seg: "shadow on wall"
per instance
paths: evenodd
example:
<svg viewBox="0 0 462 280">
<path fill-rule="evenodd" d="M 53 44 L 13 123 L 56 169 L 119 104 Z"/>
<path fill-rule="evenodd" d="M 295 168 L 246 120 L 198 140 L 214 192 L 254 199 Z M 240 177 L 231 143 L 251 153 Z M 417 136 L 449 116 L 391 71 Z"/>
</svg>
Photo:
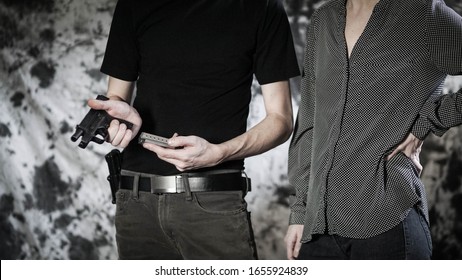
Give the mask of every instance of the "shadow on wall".
<svg viewBox="0 0 462 280">
<path fill-rule="evenodd" d="M 113 219 L 115 208 L 110 202 L 109 186 L 106 180 L 107 169 L 103 156 L 112 149 L 109 145 L 91 145 L 84 151 L 69 140 L 75 125 L 87 113 L 86 100 L 106 91 L 105 78 L 99 71 L 116 0 L 71 1 L 57 0 L 0 0 L 0 118 L 0 259 L 116 259 Z M 462 197 L 461 193 L 462 143 L 462 130 L 457 127 L 441 138 L 432 137 L 426 141 L 422 158 L 424 166 L 423 180 L 427 187 L 434 242 L 434 257 L 444 259 L 462 259 Z M 253 178 L 254 190 L 248 198 L 249 206 L 252 212 L 258 249 L 261 259 L 285 259 L 283 237 L 287 228 L 289 188 L 286 175 L 287 143 L 274 150 L 246 161 L 247 173 Z M 285 4 L 291 21 L 298 56 L 301 60 L 305 42 L 305 30 L 309 15 L 323 1 L 287 0 Z M 255 123 L 263 110 L 258 92 L 254 92 L 249 124 Z M 450 78 L 446 86 L 447 93 L 462 87 L 461 78 Z M 294 106 L 296 111 L 299 98 L 298 81 L 294 81 Z M 462 13 L 462 3 L 454 0 L 447 3 Z"/>
</svg>

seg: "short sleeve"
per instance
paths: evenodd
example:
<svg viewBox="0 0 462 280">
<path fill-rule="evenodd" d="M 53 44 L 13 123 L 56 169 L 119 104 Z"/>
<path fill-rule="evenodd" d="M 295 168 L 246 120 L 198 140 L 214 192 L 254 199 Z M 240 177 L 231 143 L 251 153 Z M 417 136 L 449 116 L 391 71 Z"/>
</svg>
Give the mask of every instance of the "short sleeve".
<svg viewBox="0 0 462 280">
<path fill-rule="evenodd" d="M 113 17 L 107 44 L 103 62 L 101 68 L 101 72 L 116 78 L 127 81 L 134 81 L 138 79 L 139 52 L 137 46 L 132 10 L 129 5 L 129 1 L 119 0 L 116 6 Z"/>
<path fill-rule="evenodd" d="M 268 0 L 266 3 L 266 8 L 258 29 L 256 52 L 254 60 L 254 72 L 257 79 L 260 84 L 266 84 L 288 79 L 292 77 L 298 76 L 300 72 L 295 52 L 292 34 L 286 13 L 283 4 L 278 0 Z"/>
</svg>

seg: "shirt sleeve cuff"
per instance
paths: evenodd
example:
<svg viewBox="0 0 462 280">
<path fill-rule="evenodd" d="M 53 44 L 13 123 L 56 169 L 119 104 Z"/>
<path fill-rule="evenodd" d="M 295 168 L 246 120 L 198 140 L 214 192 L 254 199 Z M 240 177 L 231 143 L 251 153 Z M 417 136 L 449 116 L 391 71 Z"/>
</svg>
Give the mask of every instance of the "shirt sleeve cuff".
<svg viewBox="0 0 462 280">
<path fill-rule="evenodd" d="M 289 225 L 298 224 L 304 224 L 304 219 L 305 215 L 304 211 L 296 211 L 292 210 L 290 214 L 289 221 Z M 303 210 L 305 210 L 304 208 Z"/>
<path fill-rule="evenodd" d="M 412 128 L 411 133 L 420 140 L 422 141 L 425 140 L 425 139 L 431 131 L 430 126 L 426 120 L 421 116 L 419 116 L 419 117 Z"/>
</svg>

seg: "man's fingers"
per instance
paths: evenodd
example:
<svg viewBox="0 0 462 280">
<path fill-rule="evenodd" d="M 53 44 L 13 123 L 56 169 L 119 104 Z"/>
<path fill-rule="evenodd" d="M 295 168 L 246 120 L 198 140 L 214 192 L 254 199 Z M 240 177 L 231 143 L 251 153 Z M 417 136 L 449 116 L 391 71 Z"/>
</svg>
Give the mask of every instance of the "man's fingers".
<svg viewBox="0 0 462 280">
<path fill-rule="evenodd" d="M 127 109 L 123 107 L 126 105 L 124 102 L 120 101 L 107 100 L 103 101 L 102 100 L 90 99 L 87 103 L 90 108 L 97 110 L 104 110 L 111 116 L 116 118 L 120 118 L 124 119 L 128 113 Z"/>
<path fill-rule="evenodd" d="M 107 141 L 111 143 L 115 137 L 119 129 L 119 121 L 115 119 L 113 120 L 112 120 L 109 127 L 108 128 L 108 137 Z"/>
<path fill-rule="evenodd" d="M 173 137 L 168 140 L 168 144 L 173 147 L 181 147 L 190 146 L 194 145 L 194 138 L 190 136 L 189 137 L 181 136 L 177 136 L 179 135 L 175 133 Z"/>
<path fill-rule="evenodd" d="M 125 124 L 123 123 L 118 126 L 118 130 L 111 142 L 114 146 L 119 146 L 124 138 L 127 128 Z"/>
<path fill-rule="evenodd" d="M 125 134 L 120 144 L 118 145 L 123 148 L 127 147 L 130 142 L 132 138 L 132 131 L 129 129 L 127 129 Z"/>
<path fill-rule="evenodd" d="M 93 99 L 89 99 L 87 103 L 89 107 L 90 107 L 96 110 L 107 110 L 108 108 L 107 103 L 105 103 L 109 101 L 104 101 Z"/>
<path fill-rule="evenodd" d="M 120 123 L 118 120 L 114 119 L 115 120 L 112 120 L 108 129 L 108 135 L 106 141 L 117 147 L 123 148 L 127 147 L 132 138 L 133 134 L 131 130 L 127 128 L 127 127 L 124 123 Z"/>
</svg>

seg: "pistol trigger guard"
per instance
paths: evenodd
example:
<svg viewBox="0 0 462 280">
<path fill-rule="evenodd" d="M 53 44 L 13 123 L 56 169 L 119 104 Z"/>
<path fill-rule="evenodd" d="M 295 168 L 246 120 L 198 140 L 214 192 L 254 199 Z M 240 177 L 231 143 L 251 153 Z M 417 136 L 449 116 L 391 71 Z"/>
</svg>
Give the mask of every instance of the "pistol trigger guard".
<svg viewBox="0 0 462 280">
<path fill-rule="evenodd" d="M 105 139 L 104 137 L 103 139 L 96 137 L 98 136 L 94 136 L 92 139 L 92 141 L 97 142 L 95 143 L 100 144 L 104 143 Z"/>
<path fill-rule="evenodd" d="M 94 138 L 99 139 L 97 140 L 101 142 L 94 141 L 96 142 L 100 144 L 101 144 L 105 141 L 109 139 L 109 135 L 107 129 L 105 128 L 99 128 L 96 132 L 96 136 L 95 134 Z M 98 135 L 102 137 L 100 138 L 96 137 L 99 136 Z"/>
</svg>

